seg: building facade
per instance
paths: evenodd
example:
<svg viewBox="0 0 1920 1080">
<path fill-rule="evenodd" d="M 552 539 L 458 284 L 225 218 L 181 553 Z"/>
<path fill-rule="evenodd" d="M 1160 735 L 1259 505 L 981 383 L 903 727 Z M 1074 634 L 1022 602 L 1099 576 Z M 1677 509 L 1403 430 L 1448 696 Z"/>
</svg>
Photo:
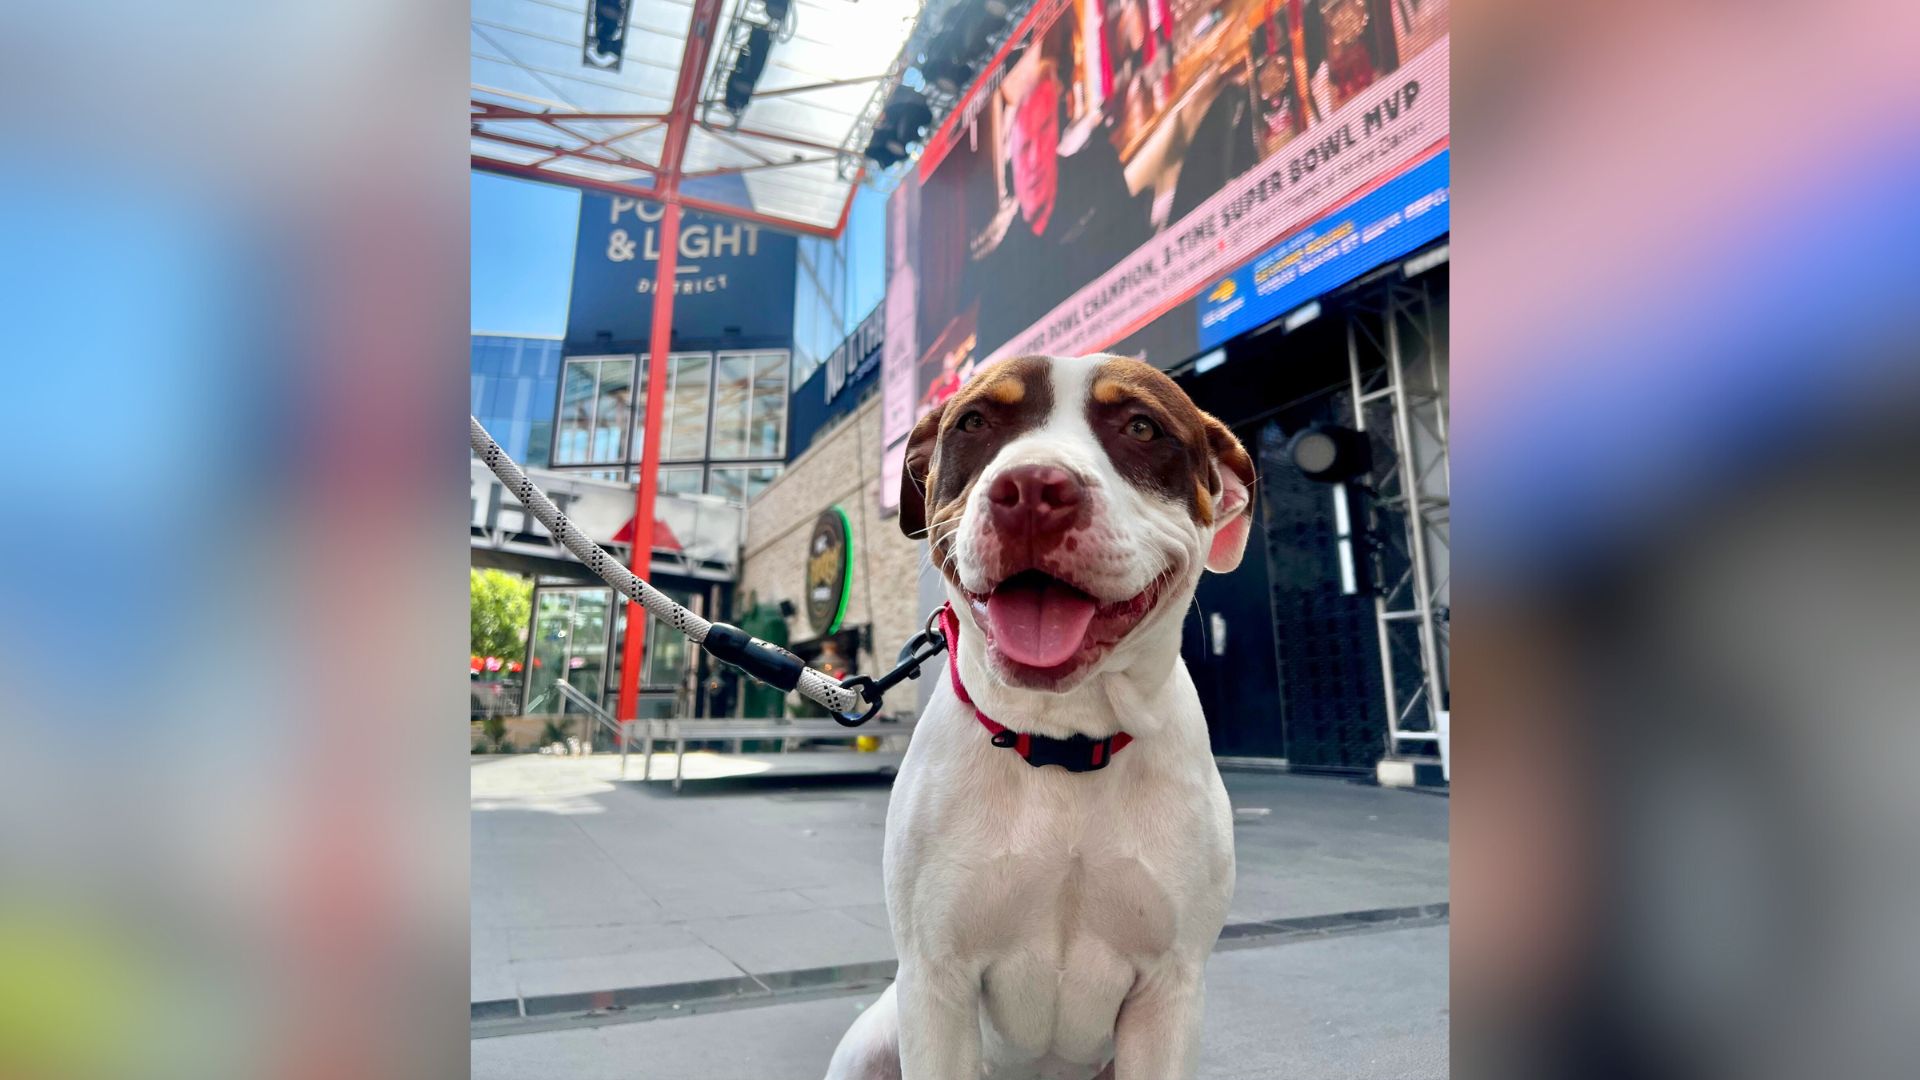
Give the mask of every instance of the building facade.
<svg viewBox="0 0 1920 1080">
<path fill-rule="evenodd" d="M 471 337 L 470 410 L 514 460 L 528 466 L 545 466 L 549 459 L 562 366 L 562 343 L 560 339 L 474 332 Z"/>
<path fill-rule="evenodd" d="M 786 645 L 816 667 L 833 672 L 871 671 L 886 664 L 925 618 L 914 585 L 923 561 L 923 545 L 902 535 L 882 509 L 879 446 L 879 353 L 884 340 L 884 199 L 865 187 L 856 194 L 844 232 L 834 240 L 808 239 L 800 241 L 795 306 L 794 381 L 789 403 L 789 458 L 784 471 L 750 507 L 736 608 L 779 620 Z M 901 712 L 912 712 L 912 694 L 901 694 Z M 819 577 L 838 558 L 844 572 Z M 809 708 L 792 696 L 782 708 Z"/>
<path fill-rule="evenodd" d="M 680 232 L 672 338 L 666 345 L 659 481 L 663 493 L 718 496 L 735 505 L 744 505 L 778 474 L 787 456 L 787 404 L 791 389 L 797 240 L 758 226 L 697 213 L 687 213 Z M 620 483 L 636 483 L 644 442 L 650 367 L 654 278 L 658 261 L 660 206 L 637 199 L 587 192 L 581 205 L 558 405 L 552 429 L 551 467 Z"/>
<path fill-rule="evenodd" d="M 779 475 L 788 457 L 788 409 L 791 392 L 795 239 L 746 224 L 688 213 L 681 232 L 673 336 L 665 349 L 659 479 L 650 565 L 653 585 L 706 618 L 730 617 L 745 533 L 745 506 Z M 475 335 L 473 411 L 589 536 L 626 562 L 636 533 L 632 517 L 645 433 L 660 208 L 635 199 L 588 193 L 581 202 L 567 329 L 563 339 L 533 343 L 494 335 Z M 621 676 L 628 603 L 553 543 L 480 466 L 474 468 L 473 563 L 510 569 L 535 583 L 520 706 L 528 717 L 563 717 L 585 739 L 605 744 L 608 734 L 583 701 L 611 713 Z M 736 687 L 675 633 L 649 616 L 639 707 L 640 716 L 726 715 L 734 711 Z"/>
<path fill-rule="evenodd" d="M 785 462 L 790 355 L 786 348 L 734 349 L 687 348 L 668 354 L 660 445 L 659 489 L 662 493 L 715 496 L 744 507 L 779 474 Z M 649 356 L 633 353 L 594 353 L 565 355 L 548 459 L 553 469 L 620 483 L 637 483 L 643 445 Z"/>
<path fill-rule="evenodd" d="M 916 586 L 925 558 L 925 543 L 905 537 L 893 516 L 883 514 L 880 503 L 879 399 L 871 393 L 845 419 L 818 437 L 750 507 L 738 591 L 743 603 L 776 606 L 787 623 L 788 647 L 815 665 L 870 673 L 890 666 L 895 652 L 926 621 Z M 846 513 L 849 575 L 842 586 L 845 607 L 836 629 L 810 618 L 807 594 L 814 585 L 816 525 L 837 509 Z M 898 712 L 912 712 L 913 694 L 897 694 Z"/>
</svg>

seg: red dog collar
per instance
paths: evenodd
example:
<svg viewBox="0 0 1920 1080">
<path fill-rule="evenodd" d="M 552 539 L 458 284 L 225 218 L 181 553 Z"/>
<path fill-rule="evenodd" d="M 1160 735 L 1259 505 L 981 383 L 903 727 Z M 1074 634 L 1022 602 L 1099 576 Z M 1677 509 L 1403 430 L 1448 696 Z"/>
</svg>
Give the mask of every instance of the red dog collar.
<svg viewBox="0 0 1920 1080">
<path fill-rule="evenodd" d="M 1096 739 L 1077 734 L 1065 739 L 1012 731 L 987 716 L 976 707 L 961 680 L 958 670 L 957 653 L 959 637 L 956 616 L 948 603 L 940 611 L 940 626 L 947 643 L 951 682 L 960 700 L 973 710 L 980 723 L 991 733 L 993 745 L 1013 750 L 1032 766 L 1058 765 L 1072 772 L 1095 771 L 1105 767 L 1116 754 L 1133 740 L 1129 734 L 1120 732 L 1108 738 Z"/>
</svg>

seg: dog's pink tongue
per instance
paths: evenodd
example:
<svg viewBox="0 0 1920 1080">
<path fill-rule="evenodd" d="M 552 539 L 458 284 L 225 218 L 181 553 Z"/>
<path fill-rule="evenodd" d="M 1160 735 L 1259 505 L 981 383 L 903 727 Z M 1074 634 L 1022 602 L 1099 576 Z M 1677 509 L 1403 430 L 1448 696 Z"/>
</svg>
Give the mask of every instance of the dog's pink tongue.
<svg viewBox="0 0 1920 1080">
<path fill-rule="evenodd" d="M 996 645 L 1008 658 L 1030 667 L 1049 668 L 1065 663 L 1078 651 L 1097 607 L 1091 597 L 1059 581 L 1049 581 L 1043 584 L 1019 582 L 1003 585 L 988 598 L 987 607 Z"/>
</svg>

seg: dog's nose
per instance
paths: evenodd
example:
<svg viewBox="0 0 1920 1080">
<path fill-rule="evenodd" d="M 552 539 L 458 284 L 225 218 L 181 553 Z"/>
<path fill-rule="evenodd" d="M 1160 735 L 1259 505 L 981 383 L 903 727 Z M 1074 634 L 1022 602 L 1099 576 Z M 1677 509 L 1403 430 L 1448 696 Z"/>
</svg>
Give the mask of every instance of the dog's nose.
<svg viewBox="0 0 1920 1080">
<path fill-rule="evenodd" d="M 1063 531 L 1080 518 L 1086 489 L 1076 476 L 1064 468 L 1044 465 L 1027 465 L 1009 468 L 994 480 L 987 493 L 994 521 L 999 528 L 1012 532 L 1041 535 Z"/>
</svg>

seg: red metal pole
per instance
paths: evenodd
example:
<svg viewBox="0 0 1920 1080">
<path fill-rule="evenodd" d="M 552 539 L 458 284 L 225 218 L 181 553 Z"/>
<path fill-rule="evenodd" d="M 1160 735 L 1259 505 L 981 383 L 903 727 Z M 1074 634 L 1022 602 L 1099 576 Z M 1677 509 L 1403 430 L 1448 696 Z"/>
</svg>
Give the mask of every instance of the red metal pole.
<svg viewBox="0 0 1920 1080">
<path fill-rule="evenodd" d="M 650 581 L 650 560 L 666 383 L 667 358 L 670 348 L 680 214 L 680 206 L 667 203 L 657 227 L 659 250 L 654 287 L 653 316 L 646 376 L 646 399 L 639 481 L 636 492 L 631 569 L 636 576 Z M 644 655 L 645 610 L 637 601 L 629 601 L 616 718 L 624 722 L 636 719 L 639 678 Z"/>
<path fill-rule="evenodd" d="M 672 315 L 681 210 L 677 200 L 683 157 L 694 118 L 699 81 L 703 74 L 721 5 L 720 0 L 695 0 L 662 150 L 655 188 L 665 204 L 658 228 L 658 249 L 648 363 L 648 388 L 639 481 L 636 492 L 631 571 L 640 578 L 649 580 L 661 430 L 663 422 L 667 359 L 671 349 Z M 645 612 L 637 602 L 629 601 L 616 718 L 624 723 L 636 719 L 639 678 L 644 656 Z"/>
</svg>

